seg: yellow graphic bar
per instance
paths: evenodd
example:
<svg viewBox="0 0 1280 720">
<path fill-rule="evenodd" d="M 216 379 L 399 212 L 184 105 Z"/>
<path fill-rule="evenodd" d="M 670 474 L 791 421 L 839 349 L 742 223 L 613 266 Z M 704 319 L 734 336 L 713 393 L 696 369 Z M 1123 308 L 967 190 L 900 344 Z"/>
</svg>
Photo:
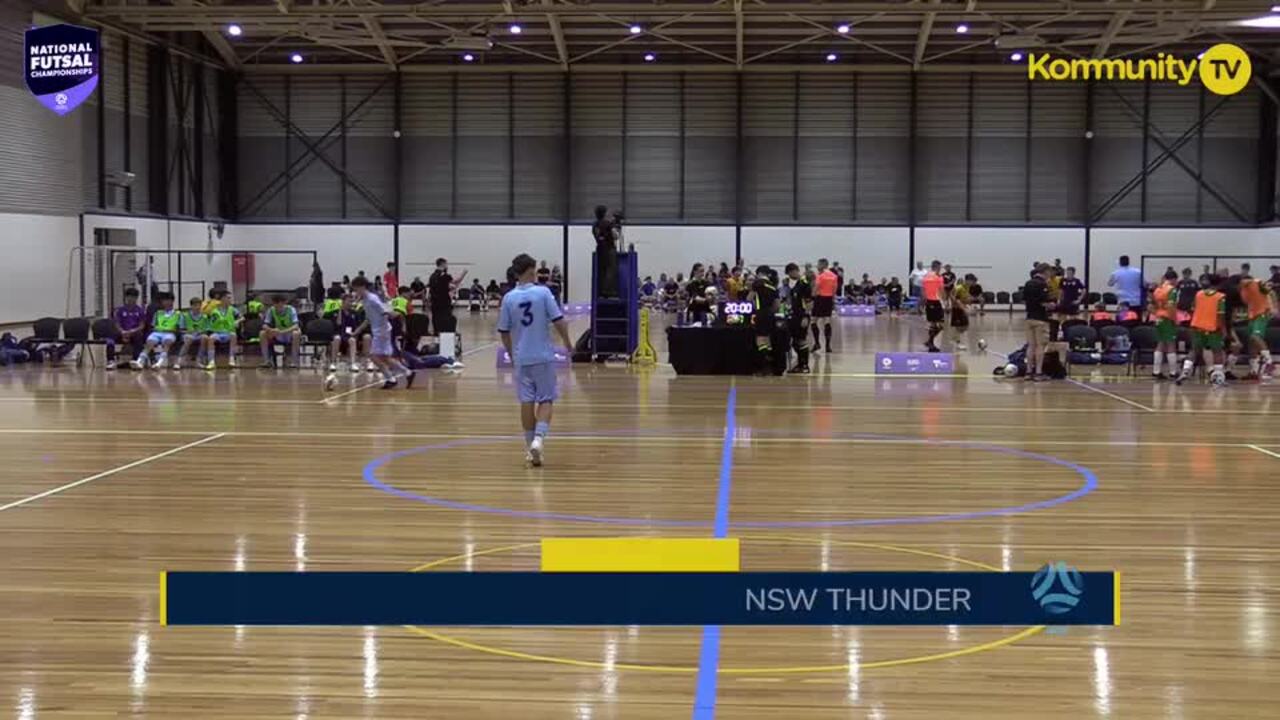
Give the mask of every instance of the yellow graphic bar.
<svg viewBox="0 0 1280 720">
<path fill-rule="evenodd" d="M 160 571 L 159 613 L 161 626 L 167 626 L 167 571 Z"/>
<path fill-rule="evenodd" d="M 1118 627 L 1121 623 L 1121 573 L 1117 571 L 1113 573 L 1114 600 L 1113 604 L 1114 614 L 1114 625 Z"/>
<path fill-rule="evenodd" d="M 541 571 L 546 572 L 738 572 L 740 568 L 740 544 L 737 538 L 718 539 L 706 538 L 544 538 L 541 542 Z"/>
</svg>

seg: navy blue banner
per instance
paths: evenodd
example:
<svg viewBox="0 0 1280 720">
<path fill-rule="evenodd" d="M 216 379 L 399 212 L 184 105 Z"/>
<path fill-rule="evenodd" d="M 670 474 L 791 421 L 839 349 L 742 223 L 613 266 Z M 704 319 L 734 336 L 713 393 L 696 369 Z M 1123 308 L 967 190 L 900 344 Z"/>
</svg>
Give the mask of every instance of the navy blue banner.
<svg viewBox="0 0 1280 720">
<path fill-rule="evenodd" d="M 24 38 L 24 76 L 26 86 L 42 104 L 60 115 L 65 115 L 89 98 L 97 86 L 100 72 L 100 35 L 97 29 L 64 24 L 27 29 Z"/>
<path fill-rule="evenodd" d="M 368 573 L 172 572 L 162 579 L 162 623 L 173 625 L 421 625 L 444 626 L 597 625 L 1111 625 L 1119 623 L 1118 575 L 1110 572 L 1081 573 L 1059 562 L 1035 572 L 667 573 Z"/>
</svg>

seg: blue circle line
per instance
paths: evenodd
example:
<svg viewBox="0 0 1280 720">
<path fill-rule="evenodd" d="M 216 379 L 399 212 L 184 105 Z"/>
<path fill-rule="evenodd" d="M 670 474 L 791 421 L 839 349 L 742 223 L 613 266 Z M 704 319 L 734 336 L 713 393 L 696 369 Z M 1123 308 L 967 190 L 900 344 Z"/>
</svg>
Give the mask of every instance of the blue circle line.
<svg viewBox="0 0 1280 720">
<path fill-rule="evenodd" d="M 834 520 L 733 522 L 730 526 L 740 528 L 810 528 L 928 524 L 1014 515 L 1051 508 L 1080 499 L 1098 488 L 1099 482 L 1095 473 L 1082 465 L 1056 457 L 978 441 L 947 440 L 861 433 L 830 435 L 852 439 L 895 440 L 976 449 L 1045 462 L 1072 470 L 1083 478 L 1083 484 L 1071 492 L 1044 500 L 1017 505 L 966 512 L 901 517 Z M 363 480 L 374 488 L 392 495 L 444 508 L 521 518 L 627 526 L 648 526 L 702 528 L 713 527 L 713 523 L 705 521 L 634 517 L 615 517 L 501 508 L 429 496 L 394 487 L 378 477 L 378 471 L 384 466 L 398 459 L 418 454 L 467 446 L 511 441 L 510 436 L 460 439 L 393 452 L 373 459 L 363 469 Z M 584 435 L 590 437 L 610 437 L 612 433 Z"/>
</svg>

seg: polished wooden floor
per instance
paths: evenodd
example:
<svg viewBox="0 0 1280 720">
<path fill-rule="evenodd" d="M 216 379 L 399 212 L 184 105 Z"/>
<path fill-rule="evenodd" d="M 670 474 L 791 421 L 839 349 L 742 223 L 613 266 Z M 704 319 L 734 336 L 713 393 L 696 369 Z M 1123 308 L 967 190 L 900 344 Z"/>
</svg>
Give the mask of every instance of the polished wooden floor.
<svg viewBox="0 0 1280 720">
<path fill-rule="evenodd" d="M 462 375 L 432 371 L 410 391 L 361 390 L 368 376 L 347 377 L 329 397 L 312 371 L 129 372 L 42 368 L 0 370 L 0 707 L 12 718 L 361 718 L 643 720 L 691 717 L 701 637 L 698 629 L 312 629 L 159 627 L 156 579 L 159 569 L 332 570 L 533 569 L 539 537 L 710 533 L 670 523 L 712 520 L 730 379 L 677 377 L 667 368 L 580 367 L 565 376 L 544 470 L 524 469 L 512 391 L 492 365 L 491 316 L 462 318 L 475 348 Z M 917 347 L 924 335 L 918 319 L 843 320 L 835 354 L 819 356 L 811 378 L 738 379 L 731 518 L 749 569 L 1034 569 L 1049 559 L 1124 573 L 1124 625 L 1113 628 L 916 628 L 724 629 L 715 717 L 725 720 L 851 718 L 1262 718 L 1280 715 L 1280 384 L 1179 388 L 1105 374 L 1040 386 L 992 379 L 993 355 L 964 353 L 965 378 L 878 380 L 869 376 L 873 351 Z M 998 351 L 1019 345 L 1017 325 L 994 313 L 974 329 Z M 1081 471 L 1096 473 L 1099 489 L 1070 503 L 992 514 L 1072 493 L 1083 484 Z M 365 482 L 366 465 L 392 452 L 416 449 L 372 471 L 398 495 Z M 564 519 L 568 515 L 632 519 L 613 525 Z M 463 510 L 425 502 L 423 497 L 488 508 Z"/>
</svg>

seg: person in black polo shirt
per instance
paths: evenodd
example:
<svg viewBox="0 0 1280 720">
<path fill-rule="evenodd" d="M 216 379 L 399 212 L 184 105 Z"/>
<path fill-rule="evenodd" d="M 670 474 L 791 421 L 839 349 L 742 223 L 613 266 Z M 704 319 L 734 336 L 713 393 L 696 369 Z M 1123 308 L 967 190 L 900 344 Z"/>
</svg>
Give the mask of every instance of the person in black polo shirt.
<svg viewBox="0 0 1280 720">
<path fill-rule="evenodd" d="M 756 277 L 752 285 L 751 295 L 754 303 L 753 323 L 755 328 L 757 357 L 757 373 L 762 374 L 772 374 L 770 368 L 772 364 L 772 332 L 776 325 L 776 317 L 778 306 L 778 293 L 774 271 L 768 265 L 762 265 L 757 268 Z"/>
<path fill-rule="evenodd" d="M 800 374 L 810 373 L 808 330 L 812 300 L 812 289 L 796 263 L 790 263 L 784 268 L 789 281 L 788 306 L 788 327 L 792 340 L 792 344 L 797 356 L 797 362 L 790 372 Z"/>
<path fill-rule="evenodd" d="M 1029 280 L 1024 287 L 1023 292 L 1026 313 L 1027 363 L 1027 381 L 1044 381 L 1043 370 L 1044 355 L 1049 343 L 1049 311 L 1052 304 L 1049 294 L 1046 277 L 1048 266 L 1040 263 L 1032 272 Z"/>
<path fill-rule="evenodd" d="M 1178 325 L 1189 324 L 1191 314 L 1194 309 L 1196 295 L 1201 288 L 1201 284 L 1194 278 L 1192 268 L 1183 268 L 1181 279 L 1177 282 L 1177 311 L 1187 314 L 1185 322 L 1179 320 Z"/>
<path fill-rule="evenodd" d="M 456 319 L 453 314 L 453 294 L 467 275 L 467 271 L 463 271 L 462 275 L 456 280 L 450 275 L 446 258 L 437 258 L 436 263 L 436 269 L 428 281 L 428 292 L 432 318 L 436 334 L 456 332 Z"/>
</svg>

